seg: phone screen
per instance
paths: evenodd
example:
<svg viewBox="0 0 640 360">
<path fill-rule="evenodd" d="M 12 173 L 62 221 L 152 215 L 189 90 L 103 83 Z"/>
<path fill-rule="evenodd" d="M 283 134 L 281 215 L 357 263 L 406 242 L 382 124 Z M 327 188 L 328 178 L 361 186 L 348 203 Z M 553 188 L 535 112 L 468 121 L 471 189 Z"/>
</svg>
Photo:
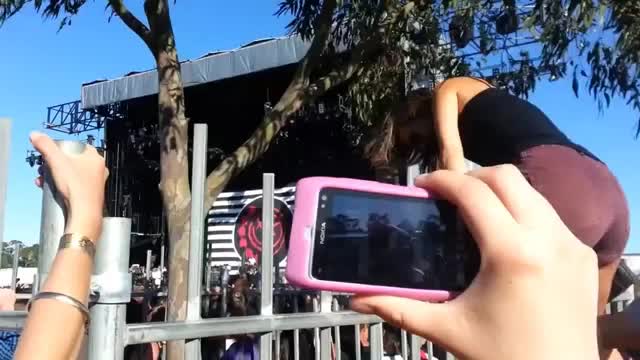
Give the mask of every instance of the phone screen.
<svg viewBox="0 0 640 360">
<path fill-rule="evenodd" d="M 478 272 L 480 260 L 478 249 L 458 216 L 454 206 L 445 200 L 414 198 L 341 189 L 325 188 L 320 193 L 317 222 L 315 229 L 314 246 L 311 268 L 312 277 L 320 280 L 421 289 L 436 289 L 452 291 L 460 291 L 467 287 Z"/>
</svg>

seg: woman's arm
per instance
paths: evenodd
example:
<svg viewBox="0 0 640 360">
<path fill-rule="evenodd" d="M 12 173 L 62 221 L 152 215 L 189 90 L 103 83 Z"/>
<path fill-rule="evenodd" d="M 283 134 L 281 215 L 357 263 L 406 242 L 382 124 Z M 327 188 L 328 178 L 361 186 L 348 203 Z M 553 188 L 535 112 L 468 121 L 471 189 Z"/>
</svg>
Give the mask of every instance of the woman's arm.
<svg viewBox="0 0 640 360">
<path fill-rule="evenodd" d="M 36 149 L 41 152 L 50 169 L 57 189 L 63 196 L 68 213 L 65 233 L 83 236 L 96 243 L 101 231 L 105 176 L 104 160 L 92 147 L 88 147 L 81 155 L 67 156 L 60 151 L 52 140 L 43 135 L 35 134 L 31 139 Z M 84 335 L 84 316 L 77 308 L 57 300 L 43 298 L 33 302 L 15 354 L 15 359 L 38 359 L 65 360 L 77 357 Z M 41 291 L 62 293 L 87 305 L 93 260 L 89 253 L 79 248 L 65 248 L 58 252 Z M 36 183 L 42 184 L 41 177 Z"/>
<path fill-rule="evenodd" d="M 440 84 L 435 90 L 433 102 L 434 126 L 439 145 L 440 163 L 440 168 L 461 172 L 466 172 L 466 167 L 463 149 L 458 127 L 459 107 L 458 91 L 456 87 L 457 83 L 454 78 Z"/>
<path fill-rule="evenodd" d="M 439 143 L 440 167 L 449 170 L 463 172 L 467 172 L 464 151 L 459 131 L 459 116 L 467 102 L 479 93 L 487 89 L 490 85 L 482 80 L 466 77 L 458 77 L 449 79 L 439 84 L 435 90 L 433 102 L 434 126 Z"/>
</svg>

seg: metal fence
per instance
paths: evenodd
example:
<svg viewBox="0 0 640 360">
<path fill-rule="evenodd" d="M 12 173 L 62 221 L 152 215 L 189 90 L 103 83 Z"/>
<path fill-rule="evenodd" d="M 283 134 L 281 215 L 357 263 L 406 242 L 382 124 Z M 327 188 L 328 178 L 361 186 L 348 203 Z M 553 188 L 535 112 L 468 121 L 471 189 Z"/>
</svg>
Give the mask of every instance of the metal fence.
<svg viewBox="0 0 640 360">
<path fill-rule="evenodd" d="M 90 312 L 92 319 L 86 351 L 86 357 L 91 360 L 124 360 L 124 348 L 129 345 L 187 339 L 186 359 L 201 359 L 200 338 L 246 334 L 258 334 L 260 342 L 260 358 L 268 360 L 278 356 L 281 331 L 293 330 L 294 360 L 300 360 L 299 338 L 301 329 L 313 329 L 316 359 L 327 360 L 332 359 L 341 360 L 341 327 L 352 326 L 355 340 L 355 360 L 361 360 L 360 333 L 360 324 L 369 324 L 370 359 L 383 359 L 383 328 L 381 319 L 375 316 L 358 314 L 350 311 L 338 311 L 337 303 L 331 293 L 321 291 L 319 300 L 314 302 L 314 312 L 291 314 L 273 314 L 272 298 L 274 174 L 264 174 L 263 179 L 262 239 L 260 316 L 201 319 L 200 306 L 202 290 L 202 278 L 203 232 L 192 231 L 190 245 L 190 260 L 188 278 L 188 308 L 187 321 L 155 323 L 126 324 L 126 307 L 131 297 L 131 275 L 128 270 L 131 220 L 124 218 L 105 218 L 102 236 L 97 249 L 91 287 L 96 298 Z M 34 291 L 44 281 L 56 251 L 57 241 L 62 234 L 64 221 L 62 209 L 54 188 L 50 184 L 46 170 L 43 202 L 40 264 L 38 274 L 38 282 L 34 282 Z M 207 125 L 195 124 L 192 190 L 193 197 L 191 229 L 203 229 L 205 218 L 204 196 Z M 403 359 L 420 360 L 420 350 L 424 343 L 421 338 L 401 331 L 401 355 Z M 0 329 L 20 329 L 23 325 L 26 313 L 18 311 L 0 313 Z M 82 150 L 82 145 L 74 142 L 58 142 L 64 152 L 77 152 Z M 433 345 L 427 341 L 426 346 L 429 359 L 433 359 Z M 415 178 L 417 168 L 408 170 L 408 180 Z M 454 359 L 448 353 L 445 359 Z"/>
</svg>

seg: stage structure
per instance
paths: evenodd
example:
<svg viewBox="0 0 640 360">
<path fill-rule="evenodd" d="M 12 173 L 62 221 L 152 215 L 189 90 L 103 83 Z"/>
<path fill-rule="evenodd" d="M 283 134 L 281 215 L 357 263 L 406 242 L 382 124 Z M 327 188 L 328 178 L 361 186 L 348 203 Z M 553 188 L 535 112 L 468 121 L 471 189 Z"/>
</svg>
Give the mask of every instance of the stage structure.
<svg viewBox="0 0 640 360">
<path fill-rule="evenodd" d="M 132 263 L 143 263 L 148 248 L 158 254 L 165 237 L 165 222 L 159 190 L 159 157 L 157 113 L 157 74 L 154 70 L 131 72 L 120 78 L 96 81 L 82 85 L 81 100 L 50 107 L 44 128 L 69 134 L 92 134 L 102 129 L 104 139 L 88 139 L 104 150 L 110 172 L 106 200 L 107 215 L 132 218 Z M 213 206 L 209 220 L 210 249 L 209 258 L 213 261 L 229 261 L 232 267 L 236 266 L 240 252 L 228 242 L 235 239 L 242 230 L 230 221 L 244 209 L 249 212 L 260 204 L 247 205 L 256 195 L 236 195 L 250 189 L 260 188 L 262 173 L 276 173 L 276 187 L 292 194 L 282 197 L 290 212 L 293 200 L 291 186 L 300 178 L 314 175 L 337 176 L 371 179 L 379 178 L 360 153 L 363 140 L 357 128 L 363 124 L 353 118 L 343 95 L 345 88 L 338 88 L 296 113 L 298 119 L 280 133 L 267 153 L 228 184 L 226 191 Z M 308 49 L 309 43 L 296 36 L 256 40 L 236 50 L 213 52 L 181 64 L 185 91 L 186 116 L 194 123 L 207 123 L 209 144 L 207 166 L 210 171 L 247 139 L 287 87 L 297 65 Z M 514 74 L 550 72 L 534 67 L 537 60 L 529 55 L 535 51 L 534 41 L 522 27 L 523 19 L 534 3 L 518 2 L 518 8 L 503 7 L 501 1 L 490 1 L 493 10 L 486 17 L 469 19 L 453 13 L 443 24 L 450 23 L 444 32 L 442 46 L 457 53 L 465 62 L 466 72 L 492 80 L 497 85 L 514 86 L 509 77 Z M 505 51 L 499 56 L 485 56 L 493 49 L 518 49 L 520 53 L 516 59 Z M 420 82 L 436 80 L 433 74 L 414 74 Z M 404 184 L 405 172 L 401 171 L 398 176 L 385 180 Z M 29 153 L 26 160 L 34 166 L 41 160 Z"/>
<path fill-rule="evenodd" d="M 244 257 L 245 261 L 252 259 L 256 260 L 260 259 L 262 242 L 261 235 L 262 224 L 261 220 L 262 202 L 262 190 L 250 190 L 241 192 L 226 192 L 220 194 L 209 212 L 207 231 L 207 239 L 206 254 L 209 265 L 213 267 L 229 266 L 231 275 L 237 275 Z M 295 196 L 295 187 L 286 187 L 274 190 L 274 264 L 278 264 L 281 271 L 286 267 L 286 253 L 291 227 Z"/>
</svg>

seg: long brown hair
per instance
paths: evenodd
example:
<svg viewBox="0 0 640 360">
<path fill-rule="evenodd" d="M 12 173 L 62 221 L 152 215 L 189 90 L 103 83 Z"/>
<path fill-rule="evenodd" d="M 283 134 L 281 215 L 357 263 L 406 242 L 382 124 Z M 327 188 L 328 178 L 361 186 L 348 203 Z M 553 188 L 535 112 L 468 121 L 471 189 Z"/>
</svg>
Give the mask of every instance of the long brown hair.
<svg viewBox="0 0 640 360">
<path fill-rule="evenodd" d="M 375 128 L 370 140 L 365 149 L 365 154 L 375 168 L 390 166 L 400 161 L 409 162 L 415 162 L 419 160 L 426 160 L 423 158 L 431 156 L 425 153 L 426 147 L 432 147 L 428 144 L 419 144 L 415 143 L 407 144 L 399 144 L 398 139 L 398 129 L 402 127 L 409 126 L 420 119 L 432 119 L 432 104 L 433 94 L 430 89 L 418 89 L 408 94 L 389 111 L 381 125 Z"/>
</svg>

